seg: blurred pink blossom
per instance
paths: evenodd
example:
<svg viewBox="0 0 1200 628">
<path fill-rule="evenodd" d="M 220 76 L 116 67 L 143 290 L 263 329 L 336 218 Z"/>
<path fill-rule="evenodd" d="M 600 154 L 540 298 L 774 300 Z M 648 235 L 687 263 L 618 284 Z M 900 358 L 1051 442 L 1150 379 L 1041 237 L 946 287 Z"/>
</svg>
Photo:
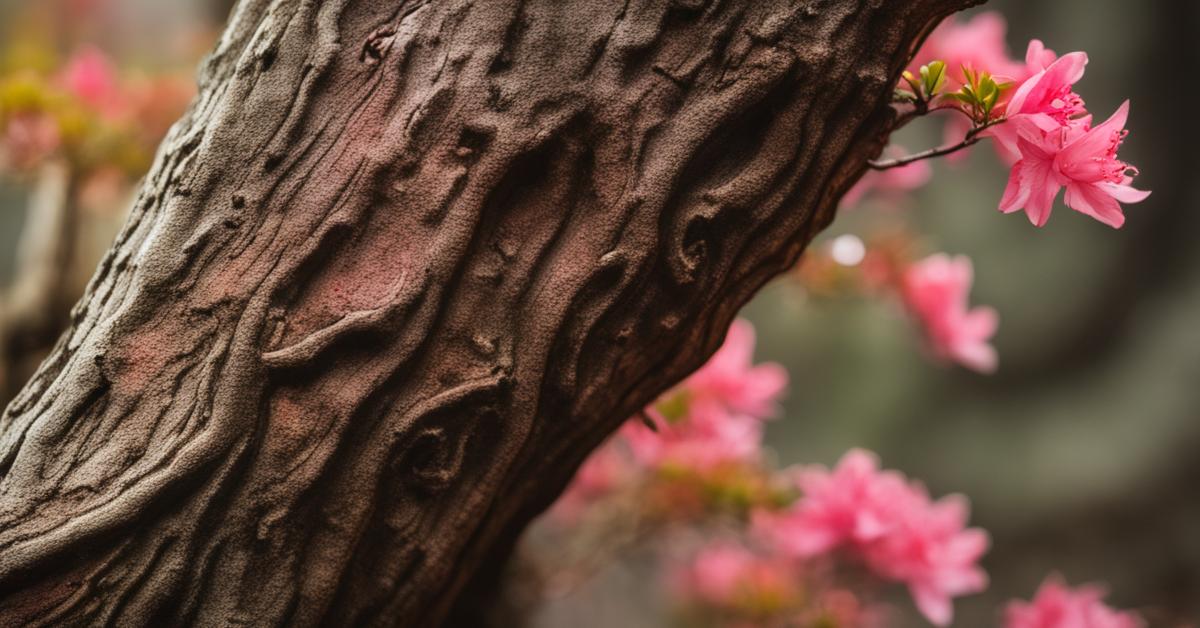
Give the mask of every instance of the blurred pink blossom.
<svg viewBox="0 0 1200 628">
<path fill-rule="evenodd" d="M 804 613 L 800 619 L 800 626 L 834 626 L 838 628 L 883 628 L 890 625 L 886 620 L 885 607 L 866 603 L 850 590 L 834 588 L 820 591 L 816 598 L 816 608 Z"/>
<path fill-rule="evenodd" d="M 798 597 L 798 586 L 793 565 L 779 559 L 755 554 L 744 546 L 727 541 L 716 541 L 700 550 L 693 559 L 671 575 L 677 593 L 682 598 L 708 606 L 730 608 L 741 606 L 760 606 L 763 601 L 775 606 L 785 606 Z"/>
<path fill-rule="evenodd" d="M 753 327 L 746 321 L 738 320 L 731 326 L 724 343 L 706 364 L 645 412 L 657 429 L 651 430 L 639 417 L 629 420 L 619 432 L 626 441 L 638 462 L 645 466 L 656 467 L 665 463 L 706 471 L 723 463 L 756 461 L 761 451 L 762 421 L 775 413 L 777 400 L 787 385 L 787 373 L 780 365 L 772 363 L 753 365 L 752 360 L 755 338 Z"/>
<path fill-rule="evenodd" d="M 882 170 L 868 170 L 850 190 L 841 199 L 840 206 L 844 208 L 855 207 L 869 192 L 892 198 L 922 187 L 931 179 L 932 169 L 926 161 L 917 161 L 903 166 Z M 900 146 L 892 145 L 888 152 L 903 155 L 906 151 Z"/>
<path fill-rule="evenodd" d="M 581 466 L 567 488 L 555 503 L 552 510 L 553 516 L 560 521 L 573 522 L 578 520 L 588 505 L 611 492 L 629 479 L 631 472 L 630 461 L 617 446 L 616 442 L 610 440 L 592 453 Z"/>
<path fill-rule="evenodd" d="M 75 53 L 68 61 L 59 76 L 59 80 L 65 89 L 102 115 L 111 118 L 119 117 L 124 108 L 114 66 L 107 55 L 95 47 L 84 47 Z"/>
<path fill-rule="evenodd" d="M 761 453 L 762 427 L 760 419 L 747 415 L 731 413 L 710 404 L 697 404 L 690 409 L 688 415 L 683 420 L 669 421 L 658 410 L 648 409 L 647 414 L 656 427 L 652 430 L 637 418 L 626 422 L 618 432 L 629 445 L 635 459 L 643 466 L 654 467 L 669 465 L 700 471 L 710 470 L 723 464 L 756 461 Z"/>
<path fill-rule="evenodd" d="M 787 556 L 802 559 L 843 548 L 862 559 L 879 577 L 907 584 L 919 610 L 933 623 L 946 626 L 952 618 L 951 598 L 984 590 L 987 576 L 976 564 L 988 547 L 987 533 L 975 528 L 965 528 L 967 513 L 966 499 L 953 495 L 933 503 L 924 489 L 895 471 L 880 471 L 877 457 L 868 452 L 851 449 L 831 472 L 820 466 L 806 468 L 795 477 L 803 496 L 782 513 L 755 512 L 752 529 L 770 546 Z"/>
<path fill-rule="evenodd" d="M 915 505 L 912 493 L 903 476 L 893 471 L 881 471 L 875 454 L 859 449 L 853 449 L 846 453 L 831 472 L 819 464 L 802 468 L 794 474 L 795 483 L 803 495 L 790 509 L 779 513 L 761 511 L 754 514 L 754 530 L 771 545 L 789 556 L 804 559 L 825 553 L 845 544 L 865 544 L 876 540 L 888 533 L 901 520 L 900 511 Z"/>
<path fill-rule="evenodd" d="M 1106 593 L 1103 588 L 1095 585 L 1084 585 L 1073 590 L 1067 587 L 1059 576 L 1051 575 L 1041 584 L 1032 602 L 1011 601 L 1005 610 L 1004 628 L 1136 628 L 1145 625 L 1135 613 L 1118 611 L 1107 606 L 1101 601 Z"/>
<path fill-rule="evenodd" d="M 722 345 L 707 362 L 684 382 L 692 403 L 711 403 L 722 407 L 730 412 L 750 415 L 757 418 L 767 418 L 776 412 L 776 401 L 787 386 L 787 371 L 777 363 L 753 364 L 752 359 L 755 346 L 755 330 L 748 321 L 738 319 L 733 322 Z"/>
<path fill-rule="evenodd" d="M 1011 57 L 1005 39 L 1007 25 L 1002 15 L 993 11 L 980 13 L 962 23 L 951 17 L 936 27 L 916 54 L 909 68 L 915 75 L 920 66 L 935 60 L 946 62 L 946 91 L 956 91 L 963 86 L 963 67 L 978 71 L 986 71 L 997 77 L 1009 80 L 1021 80 L 1027 76 L 1026 66 Z"/>
<path fill-rule="evenodd" d="M 0 170 L 27 170 L 48 159 L 62 145 L 62 137 L 56 120 L 51 116 L 41 112 L 23 112 L 10 116 L 4 125 L 0 125 Z"/>
<path fill-rule="evenodd" d="M 995 310 L 989 307 L 968 308 L 968 297 L 973 277 L 971 262 L 966 256 L 950 257 L 944 254 L 936 254 L 910 265 L 902 277 L 902 297 L 907 307 L 922 325 L 933 353 L 940 358 L 956 362 L 968 368 L 985 373 L 995 370 L 997 362 L 996 351 L 988 342 L 996 331 L 998 320 Z"/>
<path fill-rule="evenodd" d="M 965 497 L 954 495 L 932 502 L 921 487 L 913 487 L 912 504 L 898 512 L 900 517 L 891 531 L 863 548 L 867 562 L 876 573 L 886 578 L 906 583 L 918 608 L 927 619 L 939 626 L 948 625 L 953 617 L 951 598 L 983 591 L 987 586 L 987 575 L 977 564 L 989 545 L 988 535 L 979 528 L 966 528 L 968 507 Z"/>
</svg>

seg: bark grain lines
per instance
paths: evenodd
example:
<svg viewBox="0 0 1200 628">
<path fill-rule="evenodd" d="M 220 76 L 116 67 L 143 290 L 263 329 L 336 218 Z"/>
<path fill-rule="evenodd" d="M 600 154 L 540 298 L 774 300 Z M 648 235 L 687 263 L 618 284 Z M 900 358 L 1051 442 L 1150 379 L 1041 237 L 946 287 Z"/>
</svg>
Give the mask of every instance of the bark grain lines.
<svg viewBox="0 0 1200 628">
<path fill-rule="evenodd" d="M 765 281 L 792 265 L 809 239 L 831 220 L 835 202 L 879 151 L 888 125 L 890 88 L 916 42 L 943 16 L 973 0 L 243 0 L 200 73 L 200 95 L 162 146 L 127 225 L 102 263 L 54 352 L 0 420 L 0 625 L 434 625 L 444 621 L 475 574 L 502 555 L 524 525 L 553 499 L 588 452 L 629 415 L 710 356 L 735 312 Z"/>
</svg>

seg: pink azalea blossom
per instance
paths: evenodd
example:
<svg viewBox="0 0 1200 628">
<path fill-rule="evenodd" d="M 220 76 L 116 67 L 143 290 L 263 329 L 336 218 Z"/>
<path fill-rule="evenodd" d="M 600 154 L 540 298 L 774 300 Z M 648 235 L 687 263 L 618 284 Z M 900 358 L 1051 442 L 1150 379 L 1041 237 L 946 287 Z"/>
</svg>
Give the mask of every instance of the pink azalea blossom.
<svg viewBox="0 0 1200 628">
<path fill-rule="evenodd" d="M 857 206 L 868 193 L 877 193 L 889 198 L 920 188 L 928 182 L 932 173 L 930 165 L 924 161 L 917 161 L 900 167 L 883 170 L 868 170 L 859 180 L 843 197 L 840 202 L 841 207 L 846 208 Z M 906 153 L 901 147 L 893 146 L 890 151 L 902 155 Z"/>
<path fill-rule="evenodd" d="M 1004 628 L 1136 628 L 1145 625 L 1135 613 L 1114 610 L 1101 602 L 1105 594 L 1104 588 L 1094 585 L 1085 585 L 1073 590 L 1067 587 L 1058 575 L 1052 575 L 1044 581 L 1031 602 L 1011 601 L 1005 610 Z"/>
<path fill-rule="evenodd" d="M 890 532 L 863 548 L 866 561 L 876 573 L 888 579 L 905 582 L 919 610 L 931 622 L 940 626 L 948 625 L 953 617 L 951 598 L 983 591 L 987 585 L 987 575 L 977 564 L 989 545 L 988 535 L 979 528 L 965 528 L 968 508 L 963 496 L 949 496 L 932 503 L 922 489 L 914 487 L 914 503 L 900 512 L 901 518 Z"/>
<path fill-rule="evenodd" d="M 803 496 L 786 511 L 779 513 L 761 511 L 754 514 L 754 528 L 757 534 L 785 554 L 803 559 L 826 553 L 847 543 L 863 545 L 886 535 L 900 519 L 900 511 L 913 506 L 915 502 L 910 489 L 902 475 L 891 471 L 880 471 L 878 460 L 872 453 L 855 448 L 844 455 L 832 472 L 820 465 L 805 467 L 795 473 L 795 481 Z"/>
<path fill-rule="evenodd" d="M 887 619 L 886 607 L 864 603 L 853 591 L 842 589 L 828 589 L 817 592 L 814 609 L 801 614 L 798 625 L 803 626 L 835 626 L 839 628 L 883 628 L 892 624 Z"/>
<path fill-rule="evenodd" d="M 786 556 L 805 559 L 843 547 L 862 559 L 873 572 L 885 579 L 906 583 L 919 610 L 933 623 L 946 626 L 952 618 L 951 598 L 984 590 L 988 578 L 976 564 L 989 545 L 984 531 L 965 527 L 967 512 L 965 499 L 953 495 L 933 503 L 924 489 L 893 471 L 880 471 L 877 458 L 864 450 L 849 451 L 831 472 L 819 466 L 806 469 L 796 476 L 803 496 L 782 513 L 755 512 L 752 525 L 757 536 Z"/>
<path fill-rule="evenodd" d="M 753 365 L 752 360 L 755 343 L 755 330 L 748 321 L 738 319 L 731 325 L 723 344 L 707 363 L 689 377 L 684 384 L 693 403 L 713 403 L 724 407 L 732 412 L 746 414 L 759 418 L 767 418 L 776 412 L 776 401 L 787 385 L 787 372 L 782 366 L 772 363 Z"/>
<path fill-rule="evenodd" d="M 794 566 L 778 559 L 758 555 L 740 545 L 725 541 L 718 541 L 702 549 L 696 556 L 673 575 L 675 589 L 681 597 L 713 607 L 733 608 L 742 605 L 752 605 L 755 600 L 768 600 L 782 607 L 798 598 L 797 584 L 794 578 Z"/>
<path fill-rule="evenodd" d="M 968 308 L 968 298 L 973 273 L 970 260 L 964 256 L 950 257 L 944 254 L 936 254 L 914 264 L 905 271 L 902 280 L 902 297 L 907 307 L 924 328 L 931 349 L 937 357 L 956 362 L 968 368 L 984 373 L 994 371 L 997 363 L 996 351 L 987 341 L 995 334 L 999 318 L 993 308 L 987 307 Z"/>
<path fill-rule="evenodd" d="M 117 117 L 123 108 L 115 70 L 109 58 L 99 48 L 87 47 L 80 50 L 73 55 L 61 72 L 59 79 L 64 88 L 86 104 L 107 117 Z"/>
<path fill-rule="evenodd" d="M 780 365 L 771 363 L 754 365 L 752 359 L 755 340 L 753 327 L 747 322 L 738 320 L 730 329 L 724 343 L 705 365 L 645 412 L 655 425 L 655 431 L 648 428 L 640 417 L 632 419 L 619 430 L 639 464 L 652 467 L 669 464 L 701 470 L 708 470 L 725 463 L 755 461 L 761 452 L 762 420 L 770 417 L 776 410 L 776 402 L 786 386 L 788 374 Z"/>
<path fill-rule="evenodd" d="M 992 128 L 988 132 L 994 139 L 1002 156 L 1011 163 L 1021 158 L 1018 143 L 1022 129 L 1032 129 L 1047 133 L 1055 132 L 1075 119 L 1086 114 L 1082 98 L 1073 91 L 1073 86 L 1083 75 L 1088 59 L 1084 52 L 1073 52 L 1055 60 L 1019 85 L 1005 106 L 1006 122 Z M 1036 40 L 1031 45 L 1027 61 L 1030 67 L 1037 67 L 1055 54 L 1035 46 Z"/>
<path fill-rule="evenodd" d="M 62 138 L 57 122 L 49 115 L 39 112 L 21 112 L 9 116 L 5 124 L 0 125 L 0 170 L 28 170 L 48 159 L 62 145 Z"/>
<path fill-rule="evenodd" d="M 610 440 L 591 454 L 579 469 L 568 487 L 555 503 L 551 511 L 553 516 L 560 521 L 572 522 L 578 520 L 588 505 L 611 492 L 629 479 L 631 470 L 628 457 L 616 447 L 617 443 Z"/>
<path fill-rule="evenodd" d="M 1128 100 L 1107 121 L 1091 128 L 1089 119 L 1076 120 L 1049 132 L 1040 132 L 1037 128 L 1017 127 L 1021 132 L 1018 142 L 1020 160 L 1014 165 L 1000 205 L 1000 210 L 1006 213 L 1024 209 L 1033 224 L 1040 227 L 1046 223 L 1059 190 L 1066 188 L 1065 201 L 1068 206 L 1115 228 L 1121 227 L 1125 219 L 1119 203 L 1135 203 L 1145 199 L 1150 192 L 1135 189 L 1130 185 L 1135 168 L 1117 158 L 1117 150 L 1127 132 L 1124 128 L 1128 113 Z"/>
<path fill-rule="evenodd" d="M 647 415 L 656 427 L 652 430 L 639 419 L 629 420 L 618 432 L 624 438 L 638 463 L 647 467 L 674 466 L 701 471 L 711 470 L 724 464 L 756 461 L 761 453 L 762 433 L 762 420 L 746 415 L 730 413 L 710 405 L 692 408 L 683 420 L 669 421 L 655 409 L 647 409 Z"/>
</svg>

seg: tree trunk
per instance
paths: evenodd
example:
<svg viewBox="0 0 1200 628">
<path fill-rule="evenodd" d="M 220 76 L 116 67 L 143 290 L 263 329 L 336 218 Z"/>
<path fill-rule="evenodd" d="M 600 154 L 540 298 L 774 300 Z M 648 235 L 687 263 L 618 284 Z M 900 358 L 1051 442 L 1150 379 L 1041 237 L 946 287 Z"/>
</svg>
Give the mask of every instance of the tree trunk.
<svg viewBox="0 0 1200 628">
<path fill-rule="evenodd" d="M 974 0 L 326 0 L 243 0 L 200 73 L 200 95 L 166 140 L 121 235 L 101 264 L 55 351 L 0 419 L 0 625 L 435 625 L 444 621 L 474 577 L 494 566 L 529 520 L 552 501 L 590 450 L 628 416 L 710 356 L 738 308 L 768 279 L 792 265 L 810 238 L 832 219 L 835 202 L 879 151 L 893 117 L 887 105 L 896 76 L 916 44 L 942 16 Z"/>
</svg>

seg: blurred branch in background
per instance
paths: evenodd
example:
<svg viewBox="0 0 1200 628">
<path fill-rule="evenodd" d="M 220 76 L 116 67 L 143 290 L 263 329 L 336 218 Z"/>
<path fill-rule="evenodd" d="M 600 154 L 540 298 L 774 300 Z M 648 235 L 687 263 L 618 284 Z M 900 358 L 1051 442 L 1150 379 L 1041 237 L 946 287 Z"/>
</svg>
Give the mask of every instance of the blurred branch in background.
<svg viewBox="0 0 1200 628">
<path fill-rule="evenodd" d="M 66 324 L 67 312 L 78 295 L 71 287 L 68 275 L 76 262 L 78 207 L 75 201 L 76 183 L 72 170 L 63 159 L 51 159 L 38 166 L 35 185 L 26 213 L 25 227 L 20 236 L 12 282 L 0 295 L 0 405 L 6 405 L 24 383 Z"/>
<path fill-rule="evenodd" d="M 63 0 L 0 7 L 4 31 L 0 40 L 0 186 L 11 186 L 25 202 L 1 208 L 0 218 L 9 228 L 0 241 L 9 257 L 7 278 L 0 272 L 0 407 L 5 405 L 33 373 L 69 320 L 69 311 L 126 214 L 134 184 L 143 174 L 160 140 L 193 95 L 192 67 L 215 27 L 229 10 L 229 2 L 212 2 L 212 22 L 195 22 L 183 11 L 171 25 L 156 24 L 159 35 L 170 34 L 187 44 L 176 54 L 165 54 L 160 44 L 146 41 L 143 51 L 120 39 L 121 28 L 91 33 L 94 24 L 107 24 L 121 18 L 120 3 Z M 149 33 L 149 25 L 130 18 L 121 27 Z M 152 11 L 135 12 L 143 20 L 156 20 Z M 122 56 L 111 55 L 104 49 L 119 49 Z"/>
</svg>

